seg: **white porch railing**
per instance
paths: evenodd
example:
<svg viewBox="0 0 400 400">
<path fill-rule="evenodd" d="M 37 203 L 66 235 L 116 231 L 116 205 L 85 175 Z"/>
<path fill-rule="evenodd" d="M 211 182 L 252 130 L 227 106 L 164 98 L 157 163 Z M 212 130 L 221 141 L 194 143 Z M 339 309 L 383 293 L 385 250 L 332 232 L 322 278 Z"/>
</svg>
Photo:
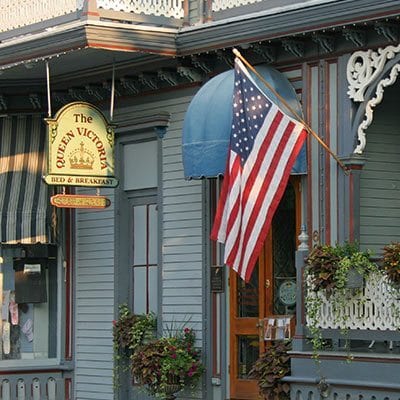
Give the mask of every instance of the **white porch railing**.
<svg viewBox="0 0 400 400">
<path fill-rule="evenodd" d="M 314 320 L 318 321 L 318 327 L 324 329 L 348 329 L 371 330 L 383 330 L 396 331 L 400 329 L 400 296 L 399 291 L 394 289 L 380 273 L 376 275 L 370 276 L 361 292 L 353 296 L 350 295 L 340 310 L 335 309 L 335 304 L 343 304 L 343 302 L 335 302 L 334 294 L 328 299 L 319 293 L 321 303 L 319 309 L 318 317 Z M 307 325 L 314 323 L 307 316 Z M 309 296 L 317 296 L 311 290 Z"/>
<path fill-rule="evenodd" d="M 23 374 L 7 375 L 7 377 L 0 377 L 0 391 L 2 400 L 26 400 L 28 399 L 37 400 L 41 399 L 46 400 L 54 400 L 67 398 L 65 396 L 65 384 L 64 380 L 59 373 L 54 376 L 45 373 L 35 372 L 29 375 Z"/>
<path fill-rule="evenodd" d="M 161 16 L 179 19 L 184 18 L 184 0 L 97 0 L 97 7 L 102 9 L 135 13 L 149 15 Z"/>
<path fill-rule="evenodd" d="M 215 11 L 214 12 L 223 10 L 233 8 L 250 4 L 257 3 L 262 1 L 264 0 L 213 0 L 212 5 L 212 11 Z"/>
<path fill-rule="evenodd" d="M 0 32 L 4 32 L 41 22 L 72 13 L 82 9 L 83 7 L 84 0 L 20 0 L 16 1 L 6 0 L 0 0 Z"/>
<path fill-rule="evenodd" d="M 26 29 L 21 29 L 34 24 L 43 23 L 43 29 L 55 24 L 52 22 L 46 22 L 78 11 L 83 10 L 85 4 L 90 1 L 90 7 L 92 11 L 98 10 L 101 16 L 101 10 L 108 11 L 114 11 L 147 15 L 160 16 L 170 18 L 180 19 L 184 18 L 184 0 L 97 0 L 97 4 L 94 0 L 20 0 L 15 1 L 9 0 L 0 0 L 0 33 L 6 33 L 18 29 L 18 35 L 29 33 Z"/>
</svg>

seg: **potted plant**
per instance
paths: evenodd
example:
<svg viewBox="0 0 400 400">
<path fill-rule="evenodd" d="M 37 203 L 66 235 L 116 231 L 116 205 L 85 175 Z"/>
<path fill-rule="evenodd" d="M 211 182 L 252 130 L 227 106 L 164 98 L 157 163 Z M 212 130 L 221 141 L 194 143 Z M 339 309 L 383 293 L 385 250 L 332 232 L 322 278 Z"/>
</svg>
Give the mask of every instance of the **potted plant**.
<svg viewBox="0 0 400 400">
<path fill-rule="evenodd" d="M 131 370 L 134 380 L 139 384 L 150 394 L 156 397 L 168 399 L 174 399 L 176 393 L 185 388 L 194 388 L 197 384 L 203 372 L 203 367 L 200 358 L 200 352 L 194 347 L 195 341 L 195 335 L 193 329 L 185 328 L 183 332 L 167 337 L 160 338 L 143 345 L 134 352 L 131 358 Z"/>
<path fill-rule="evenodd" d="M 254 365 L 250 372 L 250 377 L 257 379 L 260 395 L 269 400 L 290 400 L 290 386 L 287 382 L 282 382 L 282 378 L 290 374 L 290 357 L 287 352 L 291 349 L 291 343 L 286 341 L 271 341 L 266 349 L 265 353 L 261 355 Z"/>
<path fill-rule="evenodd" d="M 307 324 L 310 334 L 310 340 L 314 353 L 313 358 L 318 360 L 319 351 L 323 349 L 325 345 L 320 327 L 321 309 L 323 303 L 329 301 L 332 307 L 334 321 L 340 328 L 343 335 L 347 337 L 348 330 L 346 326 L 348 316 L 345 312 L 349 297 L 356 298 L 366 279 L 373 273 L 379 272 L 376 264 L 370 260 L 371 255 L 370 251 L 361 251 L 356 244 L 347 242 L 342 245 L 320 245 L 315 247 L 306 259 L 305 276 L 307 291 L 305 302 L 307 317 Z M 346 346 L 348 349 L 348 341 L 346 340 Z"/>
<path fill-rule="evenodd" d="M 343 245 L 332 246 L 330 245 L 320 245 L 315 247 L 306 260 L 306 275 L 309 279 L 311 288 L 314 292 L 324 291 L 328 299 L 335 290 L 340 290 L 348 288 L 357 288 L 362 286 L 364 280 L 372 271 L 376 270 L 376 265 L 370 259 L 371 253 L 368 251 L 360 251 L 356 244 L 347 242 Z"/>
<path fill-rule="evenodd" d="M 130 363 L 129 360 L 132 355 L 143 344 L 155 338 L 156 334 L 156 319 L 153 313 L 148 314 L 138 315 L 131 312 L 126 303 L 119 306 L 119 315 L 118 319 L 113 321 L 113 334 L 114 356 L 114 387 L 118 387 L 118 378 L 121 371 L 128 371 Z"/>
<path fill-rule="evenodd" d="M 383 254 L 382 263 L 384 272 L 392 286 L 397 289 L 400 289 L 400 242 L 394 242 L 385 246 L 383 249 Z"/>
</svg>

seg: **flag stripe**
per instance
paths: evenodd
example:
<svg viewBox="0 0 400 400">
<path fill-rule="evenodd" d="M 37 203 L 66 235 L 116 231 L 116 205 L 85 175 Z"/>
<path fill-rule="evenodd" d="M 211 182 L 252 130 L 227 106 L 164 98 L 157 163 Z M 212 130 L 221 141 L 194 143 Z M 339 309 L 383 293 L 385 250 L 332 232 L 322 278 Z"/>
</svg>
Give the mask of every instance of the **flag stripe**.
<svg viewBox="0 0 400 400">
<path fill-rule="evenodd" d="M 263 159 L 259 154 L 267 153 L 274 138 L 273 133 L 279 126 L 280 122 L 282 119 L 282 113 L 277 113 L 274 118 L 273 109 L 268 115 L 268 125 L 272 127 L 268 130 L 266 139 L 262 141 L 262 135 L 258 135 L 254 145 L 252 154 L 249 156 L 248 161 L 241 175 L 241 185 L 244 189 L 241 201 L 242 205 L 242 210 L 246 210 L 247 203 L 250 195 L 255 198 L 254 190 L 252 193 L 256 179 L 260 180 L 259 172 Z M 243 233 L 236 235 L 236 246 L 232 249 L 229 242 L 225 242 L 225 252 L 229 255 L 225 258 L 228 265 L 232 265 L 236 271 L 239 271 L 239 261 L 241 257 L 243 248 Z M 244 231 L 248 217 L 248 214 L 254 205 L 254 200 L 247 208 L 248 212 L 242 211 L 241 219 L 242 221 L 242 232 Z M 246 167 L 254 161 L 255 166 L 251 169 Z M 251 156 L 258 152 L 258 157 Z M 263 124 L 262 129 L 267 129 Z M 233 231 L 231 234 L 235 234 Z"/>
<path fill-rule="evenodd" d="M 252 247 L 248 245 L 252 239 L 256 240 L 258 236 L 260 241 L 264 241 L 266 237 L 259 237 L 257 231 L 257 229 L 260 224 L 256 225 L 257 221 L 260 217 L 260 213 L 268 207 L 275 206 L 272 204 L 273 198 L 271 200 L 271 204 L 268 204 L 269 199 L 275 194 L 270 192 L 275 189 L 273 185 L 274 183 L 275 174 L 279 174 L 278 167 L 282 159 L 280 153 L 284 151 L 285 147 L 291 136 L 292 131 L 292 127 L 289 123 L 284 132 L 276 150 L 272 155 L 272 160 L 268 163 L 269 167 L 265 169 L 265 164 L 263 161 L 263 169 L 260 178 L 261 184 L 255 193 L 253 193 L 256 200 L 252 206 L 247 208 L 249 215 L 247 219 L 247 225 L 242 232 L 244 232 L 242 241 L 244 250 L 245 248 L 247 250 Z M 243 265 L 244 258 L 246 251 L 241 254 L 240 264 Z"/>
<path fill-rule="evenodd" d="M 242 63 L 236 59 L 235 64 L 235 85 L 234 90 L 232 127 L 228 162 L 222 190 L 212 231 L 211 238 L 225 243 L 225 263 L 239 273 L 242 278 L 248 281 L 270 228 L 273 216 L 286 188 L 291 169 L 306 137 L 303 125 L 288 116 L 259 89 Z"/>
<path fill-rule="evenodd" d="M 253 251 L 249 255 L 247 260 L 245 258 L 244 262 L 254 266 L 257 260 L 271 225 L 272 219 L 286 188 L 289 179 L 292 166 L 295 161 L 298 154 L 303 144 L 304 139 L 307 134 L 305 130 L 299 137 L 286 165 L 284 172 L 282 175 L 281 180 L 269 207 L 265 218 L 264 223 L 258 235 L 258 243 L 254 247 Z M 247 281 L 250 277 L 251 273 L 251 269 L 249 267 L 246 273 L 248 274 L 243 277 Z M 263 207 L 267 207 L 264 204 Z"/>
</svg>

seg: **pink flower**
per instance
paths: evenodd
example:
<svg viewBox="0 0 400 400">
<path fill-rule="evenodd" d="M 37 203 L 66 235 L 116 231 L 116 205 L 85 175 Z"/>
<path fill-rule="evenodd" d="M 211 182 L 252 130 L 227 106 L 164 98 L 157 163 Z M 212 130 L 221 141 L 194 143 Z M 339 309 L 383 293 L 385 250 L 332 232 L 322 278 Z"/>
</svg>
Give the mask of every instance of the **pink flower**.
<svg viewBox="0 0 400 400">
<path fill-rule="evenodd" d="M 174 359 L 176 359 L 177 355 L 174 353 L 170 356 Z"/>
<path fill-rule="evenodd" d="M 112 322 L 113 326 L 116 326 L 116 320 L 113 320 Z"/>
<path fill-rule="evenodd" d="M 184 331 L 186 334 L 190 332 L 190 329 L 189 328 L 185 328 Z"/>
</svg>

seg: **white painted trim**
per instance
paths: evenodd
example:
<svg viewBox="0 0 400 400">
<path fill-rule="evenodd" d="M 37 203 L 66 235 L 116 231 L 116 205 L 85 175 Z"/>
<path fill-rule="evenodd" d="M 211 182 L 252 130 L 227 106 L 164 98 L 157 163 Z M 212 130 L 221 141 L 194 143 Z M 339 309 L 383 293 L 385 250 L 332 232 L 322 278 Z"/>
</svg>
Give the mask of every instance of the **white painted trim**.
<svg viewBox="0 0 400 400">
<path fill-rule="evenodd" d="M 376 51 L 369 50 L 365 51 L 358 51 L 352 54 L 347 65 L 347 78 L 349 85 L 348 96 L 355 102 L 363 102 L 365 99 L 365 93 L 369 87 L 383 71 L 387 62 L 395 57 L 400 51 L 400 45 L 396 46 L 388 46 L 385 48 L 381 48 Z M 392 85 L 396 80 L 400 70 L 400 64 L 397 64 L 392 67 L 388 78 L 382 79 L 377 85 L 375 96 L 368 101 L 365 108 L 365 117 L 358 127 L 357 132 L 358 144 L 354 150 L 354 154 L 362 155 L 366 145 L 366 130 L 371 124 L 373 120 L 373 109 L 382 102 L 384 90 L 387 87 Z"/>
<path fill-rule="evenodd" d="M 224 19 L 219 21 L 213 21 L 207 22 L 201 25 L 187 26 L 180 28 L 180 32 L 189 32 L 227 24 L 234 22 L 241 22 L 243 21 L 270 15 L 286 13 L 291 11 L 329 3 L 335 2 L 336 0 L 307 0 L 300 3 L 263 10 L 261 11 L 238 16 Z"/>
<path fill-rule="evenodd" d="M 376 51 L 369 50 L 365 51 L 357 51 L 353 53 L 348 62 L 346 74 L 349 85 L 348 96 L 356 102 L 360 102 L 364 101 L 364 95 L 369 86 L 382 72 L 387 61 L 394 58 L 396 54 L 400 52 L 400 45 L 396 46 L 388 46 L 385 48 L 380 48 Z"/>
<path fill-rule="evenodd" d="M 354 151 L 355 154 L 362 154 L 365 148 L 366 144 L 366 135 L 365 130 L 369 127 L 372 122 L 373 118 L 373 110 L 376 106 L 382 102 L 383 98 L 384 89 L 387 87 L 392 85 L 396 80 L 400 70 L 400 64 L 395 64 L 392 68 L 388 78 L 381 80 L 378 85 L 376 91 L 376 96 L 369 100 L 366 106 L 365 117 L 359 126 L 357 132 L 359 144 Z"/>
</svg>

